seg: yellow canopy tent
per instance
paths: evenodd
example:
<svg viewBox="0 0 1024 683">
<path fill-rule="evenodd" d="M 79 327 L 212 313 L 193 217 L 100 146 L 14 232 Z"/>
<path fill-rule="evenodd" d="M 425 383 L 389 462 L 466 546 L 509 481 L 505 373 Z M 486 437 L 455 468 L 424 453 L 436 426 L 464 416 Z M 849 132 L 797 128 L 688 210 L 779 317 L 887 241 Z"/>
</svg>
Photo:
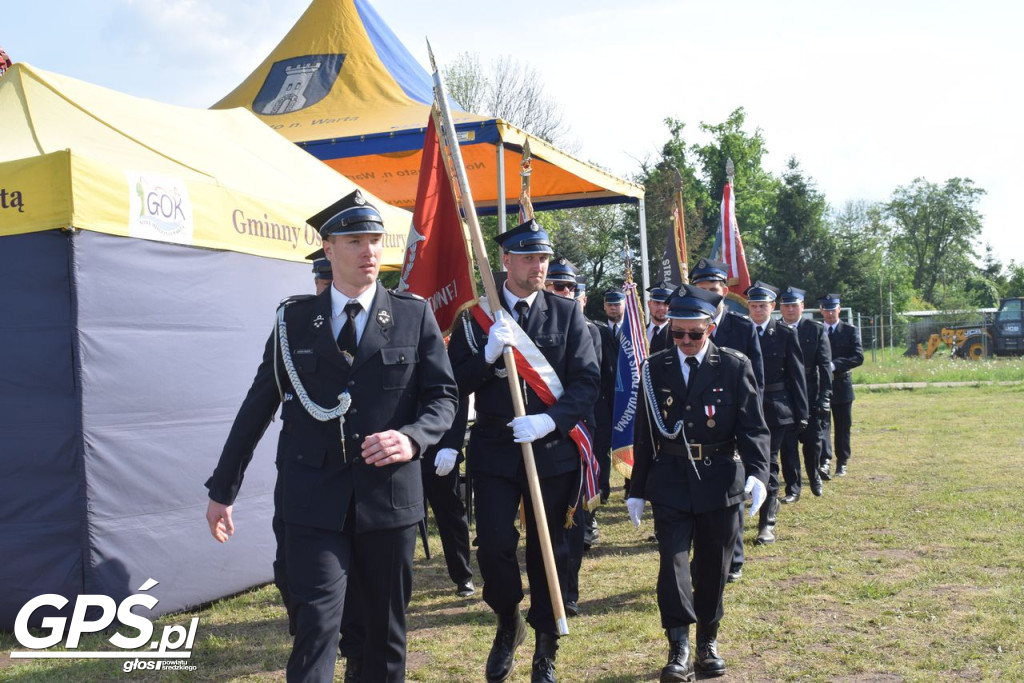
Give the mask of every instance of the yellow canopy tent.
<svg viewBox="0 0 1024 683">
<path fill-rule="evenodd" d="M 297 261 L 321 246 L 318 234 L 304 220 L 357 187 L 349 179 L 325 169 L 320 162 L 272 132 L 247 110 L 213 111 L 173 106 L 138 98 L 19 63 L 11 67 L 0 82 L 0 236 L 70 228 Z M 389 232 L 385 239 L 384 265 L 396 268 L 401 264 L 412 215 L 369 195 L 382 212 Z"/>
<path fill-rule="evenodd" d="M 256 113 L 264 122 L 335 169 L 397 206 L 413 207 L 424 134 L 433 97 L 431 79 L 366 0 L 313 0 L 306 12 L 258 68 L 213 108 L 245 107 Z M 576 159 L 504 121 L 455 110 L 454 116 L 476 206 L 481 213 L 498 213 L 503 220 L 506 207 L 515 207 L 520 192 L 519 163 L 524 142 L 528 139 L 533 158 L 531 184 L 534 208 L 545 209 L 626 202 L 643 204 L 643 188 Z"/>
<path fill-rule="evenodd" d="M 237 507 L 246 515 L 246 531 L 224 547 L 201 534 L 208 497 L 202 483 L 211 472 L 265 348 L 281 298 L 313 292 L 312 273 L 303 258 L 321 242 L 304 221 L 357 186 L 266 127 L 248 111 L 194 110 L 144 100 L 16 63 L 0 80 L 0 390 L 0 496 L 7 514 L 0 515 L 0 630 L 10 630 L 22 606 L 34 596 L 53 592 L 71 600 L 63 613 L 68 618 L 76 595 L 107 595 L 119 603 L 151 578 L 158 583 L 150 593 L 160 601 L 152 616 L 197 605 L 269 581 L 276 543 L 271 531 L 276 477 L 274 428 L 256 448 Z M 403 254 L 411 214 L 377 201 L 390 230 L 388 256 L 397 267 Z M 29 623 L 38 627 L 44 612 L 35 611 Z"/>
</svg>

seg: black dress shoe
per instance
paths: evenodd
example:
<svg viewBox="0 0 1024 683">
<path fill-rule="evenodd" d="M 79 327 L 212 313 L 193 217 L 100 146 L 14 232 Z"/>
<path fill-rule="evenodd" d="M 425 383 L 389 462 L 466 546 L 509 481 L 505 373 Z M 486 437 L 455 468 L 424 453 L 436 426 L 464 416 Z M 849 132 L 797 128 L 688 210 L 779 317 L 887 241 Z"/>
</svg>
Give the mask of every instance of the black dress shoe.
<svg viewBox="0 0 1024 683">
<path fill-rule="evenodd" d="M 536 632 L 535 651 L 532 663 L 531 683 L 556 683 L 555 672 L 555 663 L 558 646 L 557 644 L 558 636 L 552 633 Z"/>
<path fill-rule="evenodd" d="M 475 587 L 472 580 L 469 579 L 458 584 L 456 592 L 458 596 L 465 597 L 469 597 L 475 594 Z"/>
<path fill-rule="evenodd" d="M 819 467 L 819 472 L 820 476 L 823 481 L 829 481 L 832 479 L 830 471 L 830 464 L 827 462 Z"/>
<path fill-rule="evenodd" d="M 733 571 L 730 571 L 727 575 L 727 583 L 738 582 L 742 577 L 743 573 L 742 568 L 738 568 Z"/>
<path fill-rule="evenodd" d="M 823 486 L 821 481 L 819 480 L 811 482 L 810 486 L 813 496 L 819 497 L 823 495 Z"/>
<path fill-rule="evenodd" d="M 509 677 L 515 664 L 515 652 L 525 639 L 527 634 L 527 629 L 517 607 L 514 618 L 503 618 L 499 614 L 499 625 L 485 666 L 485 678 L 488 683 L 500 683 Z"/>
<path fill-rule="evenodd" d="M 660 677 L 660 683 L 677 683 L 695 681 L 695 675 L 694 666 L 690 657 L 690 648 L 688 636 L 688 627 L 680 627 L 666 630 L 669 641 L 669 651 L 668 662 L 661 672 Z"/>
<path fill-rule="evenodd" d="M 794 494 L 790 494 L 781 499 L 781 504 L 792 504 L 798 502 L 800 498 L 799 492 Z"/>
<path fill-rule="evenodd" d="M 361 672 L 362 660 L 353 658 L 348 658 L 346 661 L 345 673 L 343 679 L 344 683 L 359 683 L 361 679 Z"/>
<path fill-rule="evenodd" d="M 774 543 L 776 539 L 774 532 L 774 525 L 764 525 L 759 528 L 758 533 L 753 544 L 760 545 Z"/>
<path fill-rule="evenodd" d="M 847 475 L 847 464 L 839 464 L 836 469 L 836 477 L 842 477 Z"/>
<path fill-rule="evenodd" d="M 568 601 L 564 603 L 564 608 L 566 613 L 568 617 L 574 617 L 579 616 L 581 612 L 578 603 L 575 601 Z"/>
<path fill-rule="evenodd" d="M 698 623 L 697 636 L 697 649 L 695 665 L 696 671 L 706 676 L 712 677 L 724 675 L 726 671 L 724 660 L 718 656 L 717 647 L 717 626 L 703 630 Z"/>
</svg>

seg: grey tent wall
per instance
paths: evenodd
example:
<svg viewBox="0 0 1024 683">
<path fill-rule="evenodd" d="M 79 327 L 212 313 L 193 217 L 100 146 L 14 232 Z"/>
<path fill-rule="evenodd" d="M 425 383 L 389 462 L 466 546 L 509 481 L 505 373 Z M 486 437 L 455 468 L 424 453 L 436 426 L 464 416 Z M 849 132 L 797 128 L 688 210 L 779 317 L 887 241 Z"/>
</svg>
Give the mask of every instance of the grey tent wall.
<svg viewBox="0 0 1024 683">
<path fill-rule="evenodd" d="M 271 528 L 278 422 L 272 423 L 257 449 L 235 507 L 236 535 L 224 546 L 211 539 L 205 520 L 207 497 L 203 484 L 213 469 L 236 412 L 255 374 L 281 298 L 313 291 L 309 265 L 87 232 L 73 235 L 73 250 L 61 232 L 31 235 L 22 257 L 21 291 L 31 282 L 32 303 L 63 298 L 63 317 L 50 310 L 37 332 L 19 327 L 14 341 L 0 338 L 0 352 L 11 346 L 21 355 L 14 368 L 5 351 L 0 382 L 0 468 L 18 477 L 0 476 L 0 524 L 4 524 L 0 557 L 18 551 L 20 570 L 1 562 L 0 628 L 10 629 L 18 609 L 30 598 L 43 592 L 105 594 L 120 602 L 151 578 L 160 583 L 148 592 L 160 601 L 148 617 L 188 608 L 271 580 L 275 546 Z M 53 512 L 47 543 L 30 530 L 41 523 L 40 504 Z M 27 304 L 8 308 L 9 287 L 2 287 L 7 320 L 30 318 Z M 71 362 L 71 338 L 77 338 L 80 408 L 79 419 Z M 51 270 L 64 270 L 64 289 L 39 287 L 40 273 L 51 279 Z M 55 387 L 28 402 L 23 386 L 43 381 Z M 16 259 L 6 237 L 0 243 L 0 265 Z M 53 266 L 61 252 L 71 268 Z M 77 304 L 77 319 L 72 322 L 70 300 Z M 11 502 L 8 487 L 20 498 Z M 12 539 L 6 528 L 20 530 Z M 3 282 L 13 277 L 3 268 Z"/>
<path fill-rule="evenodd" d="M 52 231 L 0 238 L 0 559 L 0 629 L 11 630 L 20 607 L 37 595 L 54 592 L 71 600 L 81 592 L 83 579 L 84 491 L 81 475 L 78 397 L 73 357 L 74 321 L 71 279 L 71 245 L 67 233 Z M 38 618 L 54 614 L 40 612 Z"/>
</svg>

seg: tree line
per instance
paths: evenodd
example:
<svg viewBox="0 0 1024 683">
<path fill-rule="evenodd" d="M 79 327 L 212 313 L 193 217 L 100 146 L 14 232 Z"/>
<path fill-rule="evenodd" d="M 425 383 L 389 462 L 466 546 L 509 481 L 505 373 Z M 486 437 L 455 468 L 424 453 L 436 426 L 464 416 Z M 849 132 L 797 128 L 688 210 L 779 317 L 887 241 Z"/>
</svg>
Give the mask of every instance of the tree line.
<svg viewBox="0 0 1024 683">
<path fill-rule="evenodd" d="M 685 124 L 674 118 L 666 119 L 667 138 L 656 158 L 644 160 L 632 180 L 645 186 L 648 264 L 634 263 L 634 279 L 640 282 L 639 267 L 657 275 L 669 230 L 677 169 L 682 177 L 689 264 L 709 255 L 718 229 L 727 158 L 734 161 L 735 208 L 751 277 L 782 287 L 791 285 L 807 290 L 809 302 L 827 292 L 841 292 L 844 305 L 868 313 L 911 310 L 931 309 L 950 310 L 997 306 L 1000 297 L 1024 295 L 1024 263 L 1002 263 L 989 245 L 978 251 L 983 221 L 977 205 L 985 191 L 968 178 L 954 177 L 938 183 L 920 177 L 894 189 L 886 202 L 852 201 L 832 207 L 794 155 L 789 157 L 781 174 L 775 175 L 763 167 L 768 144 L 761 128 L 749 130 L 743 108 L 737 108 L 721 123 L 699 123 L 702 144 L 687 142 Z M 566 146 L 569 128 L 533 70 L 506 57 L 485 68 L 473 54 L 463 54 L 444 73 L 452 97 L 468 111 L 500 117 L 556 145 Z M 614 205 L 544 212 L 536 216 L 552 236 L 557 253 L 577 264 L 592 293 L 587 312 L 597 315 L 601 311 L 600 291 L 620 285 L 624 272 L 623 250 L 627 245 L 639 260 L 639 218 L 635 206 Z M 497 219 L 483 221 L 485 232 L 497 232 Z"/>
</svg>

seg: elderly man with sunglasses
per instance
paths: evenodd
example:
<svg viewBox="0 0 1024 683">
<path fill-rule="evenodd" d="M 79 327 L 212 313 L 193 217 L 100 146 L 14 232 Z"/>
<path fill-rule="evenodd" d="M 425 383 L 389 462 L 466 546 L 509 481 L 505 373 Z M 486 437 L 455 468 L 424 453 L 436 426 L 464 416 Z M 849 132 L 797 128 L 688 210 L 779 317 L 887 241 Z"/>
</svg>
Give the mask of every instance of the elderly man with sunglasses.
<svg viewBox="0 0 1024 683">
<path fill-rule="evenodd" d="M 633 475 L 627 505 L 632 523 L 638 527 L 646 500 L 651 502 L 660 557 L 657 591 L 661 622 L 670 644 L 668 663 L 661 671 L 661 682 L 694 681 L 695 670 L 708 677 L 725 674 L 725 663 L 716 650 L 718 629 L 723 613 L 723 596 L 736 539 L 740 533 L 739 510 L 748 492 L 753 497 L 752 517 L 766 498 L 770 441 L 752 364 L 745 354 L 716 344 L 709 338 L 721 296 L 698 287 L 683 285 L 670 299 L 668 317 L 674 346 L 652 355 L 642 368 L 641 393 L 635 426 Z M 696 657 L 690 661 L 689 625 L 696 622 Z"/>
</svg>

